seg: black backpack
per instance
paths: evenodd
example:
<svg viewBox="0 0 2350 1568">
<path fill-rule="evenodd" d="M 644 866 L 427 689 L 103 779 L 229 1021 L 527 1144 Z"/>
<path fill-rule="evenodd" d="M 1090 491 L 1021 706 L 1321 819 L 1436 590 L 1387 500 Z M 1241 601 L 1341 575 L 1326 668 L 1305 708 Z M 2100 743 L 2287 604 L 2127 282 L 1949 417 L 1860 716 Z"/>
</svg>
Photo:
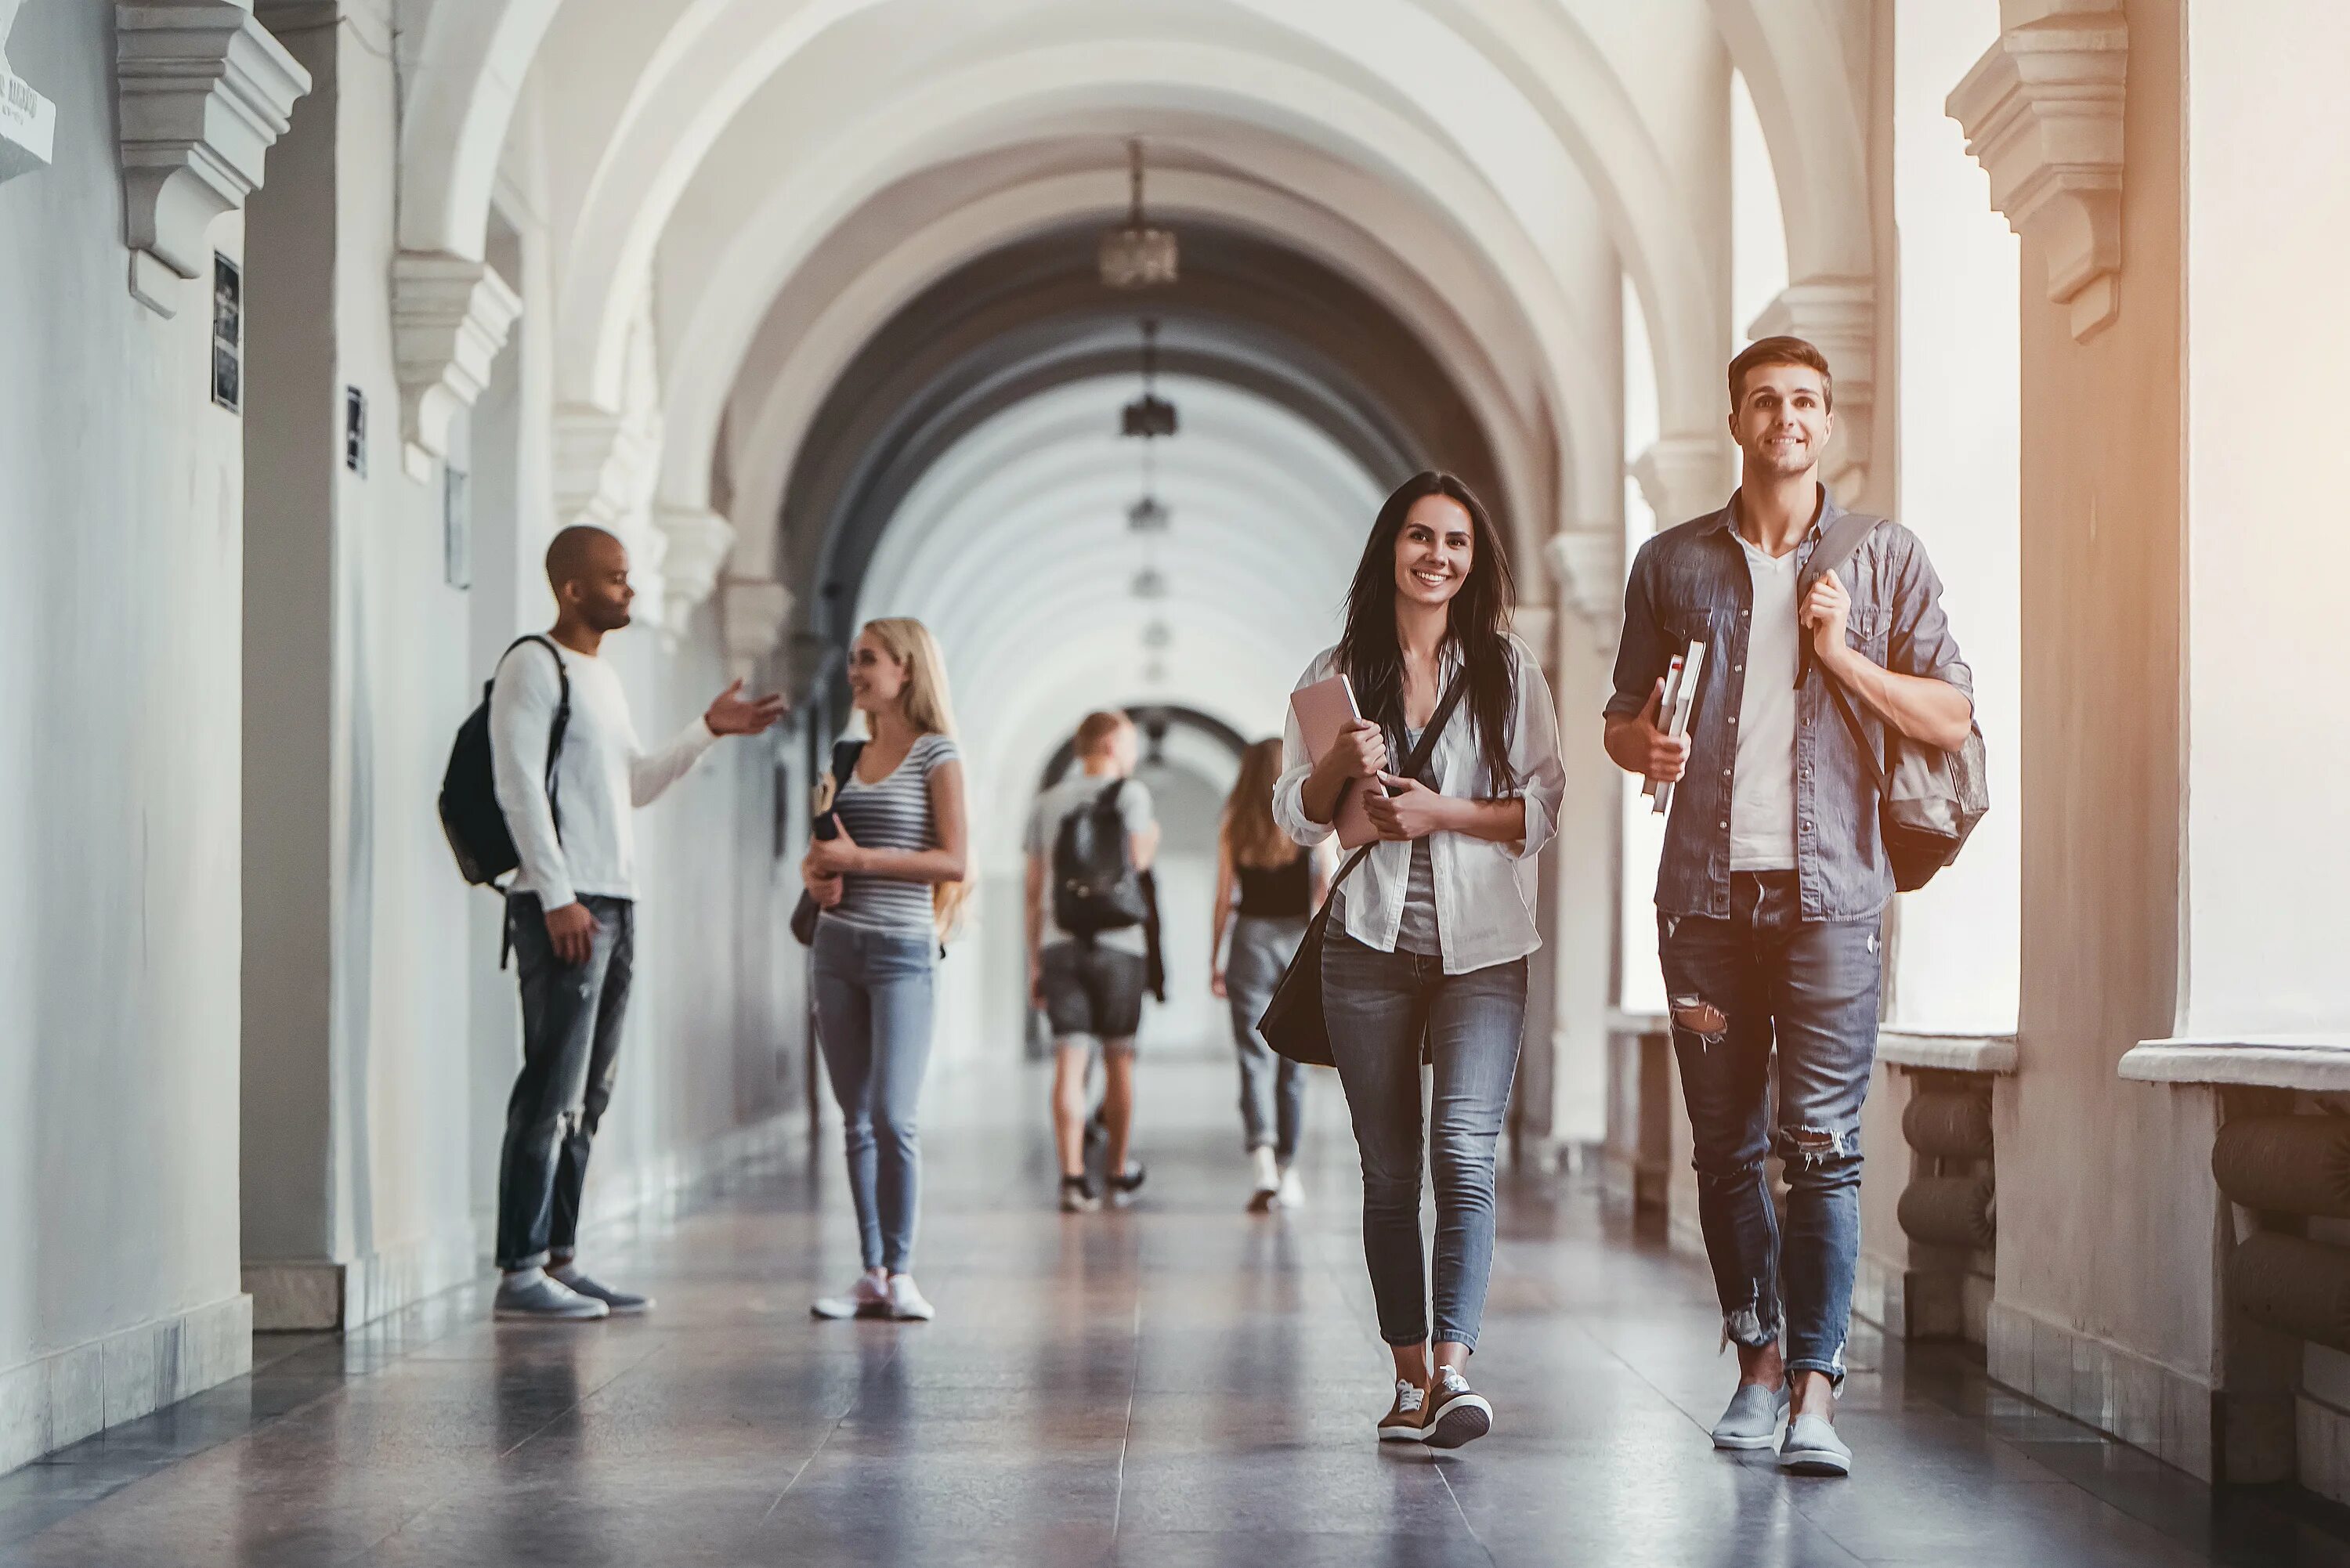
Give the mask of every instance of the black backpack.
<svg viewBox="0 0 2350 1568">
<path fill-rule="evenodd" d="M 1132 856 L 1130 839 L 1118 805 L 1123 780 L 1115 781 L 1094 800 L 1066 814 L 1057 828 L 1052 854 L 1055 922 L 1065 933 L 1087 940 L 1098 932 L 1141 925 L 1149 912 Z"/>
<path fill-rule="evenodd" d="M 491 694 L 494 685 L 495 671 L 484 685 L 483 701 L 460 726 L 449 758 L 438 803 L 442 824 L 462 874 L 472 886 L 490 885 L 519 866 L 518 853 L 496 796 L 490 726 Z M 570 693 L 565 663 L 548 638 L 533 634 L 518 639 L 501 656 L 500 664 L 524 643 L 539 643 L 555 658 L 561 687 L 559 701 L 551 724 L 545 772 L 545 788 L 560 837 L 556 763 L 570 717 Z"/>
</svg>

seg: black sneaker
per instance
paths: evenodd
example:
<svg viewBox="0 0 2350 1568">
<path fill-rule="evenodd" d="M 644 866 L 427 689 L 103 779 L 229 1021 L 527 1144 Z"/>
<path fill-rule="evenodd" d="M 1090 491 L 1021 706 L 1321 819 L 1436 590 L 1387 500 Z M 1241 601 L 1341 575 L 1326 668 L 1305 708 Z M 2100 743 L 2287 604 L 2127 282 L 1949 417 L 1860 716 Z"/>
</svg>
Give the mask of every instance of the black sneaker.
<svg viewBox="0 0 2350 1568">
<path fill-rule="evenodd" d="M 1121 1198 L 1130 1197 L 1141 1189 L 1147 1179 L 1147 1168 L 1140 1161 L 1131 1161 L 1124 1173 L 1107 1178 L 1108 1184 L 1115 1194 Z"/>
<path fill-rule="evenodd" d="M 1097 1211 L 1102 1201 L 1090 1175 L 1064 1176 L 1061 1181 L 1059 1205 L 1062 1211 L 1073 1213 Z"/>
</svg>

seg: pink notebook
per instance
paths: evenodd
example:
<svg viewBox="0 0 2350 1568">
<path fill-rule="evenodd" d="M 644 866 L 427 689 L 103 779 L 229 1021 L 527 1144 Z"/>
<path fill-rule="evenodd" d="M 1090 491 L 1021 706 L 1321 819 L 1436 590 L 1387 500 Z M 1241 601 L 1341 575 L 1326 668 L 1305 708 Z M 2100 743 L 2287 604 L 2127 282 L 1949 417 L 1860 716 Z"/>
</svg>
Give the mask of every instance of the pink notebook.
<svg viewBox="0 0 2350 1568">
<path fill-rule="evenodd" d="M 1348 725 L 1361 721 L 1347 679 L 1341 673 L 1294 691 L 1290 698 L 1308 753 L 1317 763 Z M 1363 780 L 1351 782 L 1339 797 L 1334 823 L 1340 846 L 1352 849 L 1376 841 L 1378 836 L 1363 804 Z"/>
</svg>

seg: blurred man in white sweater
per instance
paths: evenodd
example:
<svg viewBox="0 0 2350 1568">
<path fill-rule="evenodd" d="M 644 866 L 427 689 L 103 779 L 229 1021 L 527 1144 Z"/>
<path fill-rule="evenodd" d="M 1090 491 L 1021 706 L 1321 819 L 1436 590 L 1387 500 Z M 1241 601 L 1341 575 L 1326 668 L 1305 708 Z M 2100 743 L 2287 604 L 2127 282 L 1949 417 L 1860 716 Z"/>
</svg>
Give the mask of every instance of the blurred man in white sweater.
<svg viewBox="0 0 2350 1568">
<path fill-rule="evenodd" d="M 545 560 L 559 614 L 548 636 L 560 654 L 534 640 L 512 649 L 494 676 L 490 713 L 497 797 L 521 860 L 507 902 L 508 933 L 517 958 L 524 1023 L 524 1063 L 510 1098 L 500 1168 L 497 1261 L 503 1275 L 494 1312 L 501 1319 L 581 1320 L 648 1310 L 648 1298 L 609 1287 L 578 1270 L 574 1255 L 580 1201 L 592 1140 L 612 1089 L 631 975 L 635 865 L 631 810 L 655 800 L 723 736 L 763 733 L 783 714 L 781 696 L 745 699 L 736 680 L 681 733 L 649 752 L 637 739 L 619 676 L 598 657 L 604 635 L 629 625 L 632 597 L 626 547 L 605 530 L 577 525 L 556 535 Z M 550 771 L 550 737 L 567 682 L 570 712 Z"/>
</svg>

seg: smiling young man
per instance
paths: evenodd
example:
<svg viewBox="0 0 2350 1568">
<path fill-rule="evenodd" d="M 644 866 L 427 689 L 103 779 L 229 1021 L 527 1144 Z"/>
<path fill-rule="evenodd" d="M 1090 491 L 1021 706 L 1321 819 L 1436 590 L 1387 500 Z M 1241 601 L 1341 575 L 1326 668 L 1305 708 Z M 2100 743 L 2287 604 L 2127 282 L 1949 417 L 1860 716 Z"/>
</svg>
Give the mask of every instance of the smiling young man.
<svg viewBox="0 0 2350 1568">
<path fill-rule="evenodd" d="M 760 734 L 783 714 L 781 696 L 745 699 L 736 680 L 682 733 L 650 753 L 638 742 L 619 676 L 599 658 L 602 638 L 630 624 L 629 556 L 619 538 L 596 527 L 572 526 L 555 535 L 545 564 L 559 613 L 547 637 L 562 651 L 519 646 L 501 661 L 491 690 L 491 725 L 496 794 L 521 860 L 508 896 L 507 928 L 517 962 L 524 1023 L 524 1062 L 510 1097 L 500 1166 L 496 1260 L 504 1276 L 493 1309 L 498 1319 L 581 1320 L 649 1310 L 648 1298 L 608 1286 L 577 1269 L 573 1253 L 589 1150 L 612 1088 L 632 970 L 634 890 L 632 809 L 651 804 L 723 736 Z M 548 784 L 547 768 L 552 726 L 567 685 L 570 710 Z"/>
<path fill-rule="evenodd" d="M 1619 767 L 1676 786 L 1657 886 L 1660 956 L 1699 1177 L 1700 1220 L 1730 1340 L 1739 1347 L 1740 1385 L 1712 1438 L 1721 1449 L 1770 1449 L 1785 1413 L 1780 1464 L 1803 1472 L 1848 1474 L 1852 1455 L 1831 1424 L 1844 1359 L 1859 1231 L 1860 1116 L 1877 1046 L 1881 916 L 1894 891 L 1868 766 L 1827 684 L 1843 684 L 1875 746 L 1890 732 L 1950 750 L 1964 742 L 1972 717 L 1971 679 L 1939 606 L 1941 587 L 1918 538 L 1895 522 L 1877 523 L 1851 556 L 1823 575 L 1806 570 L 1824 535 L 1844 513 L 1817 478 L 1822 452 L 1834 429 L 1832 376 L 1825 356 L 1801 338 L 1774 337 L 1752 344 L 1729 365 L 1730 430 L 1742 452 L 1742 483 L 1725 508 L 1664 531 L 1643 545 L 1631 569 L 1604 743 Z M 1659 728 L 1659 702 L 1669 661 L 1693 640 L 1708 645 L 1687 736 L 1675 739 Z M 1765 1171 L 1765 1153 L 1781 1156 L 1789 1189 L 1783 1238 Z M 1776 1129 L 1767 1122 L 1776 1073 Z"/>
</svg>

